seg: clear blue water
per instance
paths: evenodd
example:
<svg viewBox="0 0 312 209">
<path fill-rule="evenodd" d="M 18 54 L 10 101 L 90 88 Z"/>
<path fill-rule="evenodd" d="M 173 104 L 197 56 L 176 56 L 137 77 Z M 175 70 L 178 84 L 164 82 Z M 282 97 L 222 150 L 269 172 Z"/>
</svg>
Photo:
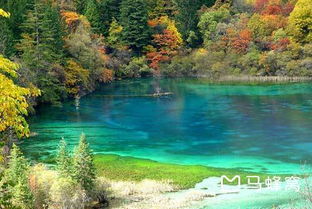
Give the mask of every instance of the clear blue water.
<svg viewBox="0 0 312 209">
<path fill-rule="evenodd" d="M 195 164 L 219 167 L 233 168 L 274 173 L 297 173 L 301 170 L 301 166 L 305 161 L 309 162 L 312 152 L 312 83 L 251 85 L 235 84 L 212 84 L 204 81 L 192 79 L 169 79 L 155 80 L 147 79 L 145 80 L 133 80 L 116 82 L 110 85 L 106 85 L 94 93 L 82 98 L 80 102 L 80 107 L 77 111 L 73 102 L 67 102 L 61 107 L 46 106 L 39 109 L 36 116 L 30 118 L 31 130 L 37 134 L 29 139 L 25 140 L 22 147 L 27 156 L 34 160 L 38 161 L 50 158 L 54 155 L 60 138 L 64 137 L 71 145 L 75 145 L 81 132 L 85 132 L 95 153 L 112 153 L 180 164 Z M 157 97 L 138 97 L 141 95 L 154 93 L 159 88 L 164 92 L 174 92 L 173 96 Z M 116 96 L 118 95 L 133 95 L 131 96 Z"/>
</svg>

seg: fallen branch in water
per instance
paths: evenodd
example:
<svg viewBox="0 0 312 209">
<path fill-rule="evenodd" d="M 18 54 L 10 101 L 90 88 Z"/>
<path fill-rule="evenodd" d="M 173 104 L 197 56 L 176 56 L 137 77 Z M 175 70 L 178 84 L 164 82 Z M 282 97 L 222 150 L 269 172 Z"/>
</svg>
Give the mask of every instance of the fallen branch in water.
<svg viewBox="0 0 312 209">
<path fill-rule="evenodd" d="M 96 97 L 157 97 L 168 96 L 173 95 L 173 92 L 166 92 L 162 93 L 158 93 L 150 94 L 134 95 L 96 95 Z"/>
</svg>

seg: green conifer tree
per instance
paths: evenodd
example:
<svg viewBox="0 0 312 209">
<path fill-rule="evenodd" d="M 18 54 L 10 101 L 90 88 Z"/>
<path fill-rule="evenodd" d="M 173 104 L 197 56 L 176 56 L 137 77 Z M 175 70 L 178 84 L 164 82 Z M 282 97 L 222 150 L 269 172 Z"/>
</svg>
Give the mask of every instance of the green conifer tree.
<svg viewBox="0 0 312 209">
<path fill-rule="evenodd" d="M 14 36 L 13 32 L 10 28 L 7 18 L 1 17 L 0 18 L 0 26 L 1 24 L 0 31 L 0 54 L 7 55 L 5 56 L 9 57 L 14 54 L 15 50 L 14 49 Z"/>
<path fill-rule="evenodd" d="M 100 17 L 101 25 L 100 29 L 102 34 L 105 36 L 107 36 L 109 32 L 110 25 L 112 21 L 113 17 L 114 18 L 118 21 L 120 20 L 120 7 L 122 0 L 103 0 L 99 2 Z"/>
<path fill-rule="evenodd" d="M 175 4 L 174 6 L 173 0 L 146 0 L 148 5 L 149 15 L 150 19 L 159 18 L 157 17 L 163 16 L 167 16 L 171 18 L 173 18 L 174 13 L 175 9 Z"/>
<path fill-rule="evenodd" d="M 13 208 L 32 209 L 33 207 L 33 196 L 29 187 L 28 181 L 28 177 L 29 165 L 27 161 L 22 154 L 19 148 L 14 144 L 11 151 L 10 160 L 7 168 L 4 172 L 3 177 L 0 182 L 1 187 L 0 188 L 0 205 L 5 205 L 9 208 Z"/>
<path fill-rule="evenodd" d="M 86 9 L 87 3 L 87 1 L 85 0 L 74 0 L 75 8 L 76 6 L 76 11 L 80 14 L 84 14 Z"/>
<path fill-rule="evenodd" d="M 73 173 L 72 164 L 72 159 L 67 149 L 67 144 L 65 140 L 63 139 L 62 139 L 59 144 L 59 148 L 57 158 L 57 170 L 60 177 L 71 177 Z"/>
<path fill-rule="evenodd" d="M 84 13 L 87 18 L 91 24 L 92 32 L 95 33 L 99 34 L 100 33 L 100 29 L 101 25 L 100 18 L 99 8 L 98 4 L 96 0 L 88 0 L 87 3 L 86 9 L 85 13 Z"/>
<path fill-rule="evenodd" d="M 1 53 L 2 53 L 9 57 L 10 56 L 14 55 L 15 52 L 16 54 L 16 50 L 14 46 L 14 42 L 16 42 L 21 39 L 21 32 L 22 34 L 21 24 L 25 21 L 26 17 L 27 10 L 29 10 L 30 9 L 33 2 L 33 0 L 23 0 L 5 1 L 1 0 L 3 1 L 0 1 L 0 8 L 2 8 L 6 11 L 10 13 L 10 18 L 0 18 L 0 47 Z"/>
<path fill-rule="evenodd" d="M 175 5 L 177 9 L 177 16 L 176 14 L 177 25 L 180 33 L 182 34 L 183 40 L 187 40 L 188 39 L 190 35 L 194 37 L 194 32 L 197 36 L 198 30 L 197 25 L 199 21 L 198 10 L 204 5 L 208 7 L 212 6 L 214 4 L 215 0 L 174 0 Z M 192 34 L 189 33 L 193 30 Z"/>
<path fill-rule="evenodd" d="M 150 36 L 149 29 L 147 24 L 148 16 L 147 6 L 144 0 L 124 0 L 121 5 L 121 16 L 120 20 L 123 28 L 122 35 L 124 43 L 130 47 L 135 53 L 139 54 L 141 49 L 148 44 Z"/>
<path fill-rule="evenodd" d="M 21 57 L 24 65 L 31 70 L 32 75 L 28 75 L 33 78 L 33 83 L 42 90 L 42 95 L 40 98 L 40 102 L 53 103 L 58 102 L 63 96 L 65 89 L 58 79 L 58 78 L 54 71 L 54 67 L 63 62 L 64 53 L 63 52 L 63 30 L 60 16 L 57 9 L 51 5 L 43 2 L 42 0 L 38 0 L 34 5 L 33 9 L 29 11 L 25 22 L 21 26 L 23 30 L 22 39 L 18 45 L 18 49 L 21 53 Z"/>
<path fill-rule="evenodd" d="M 85 134 L 80 135 L 80 140 L 78 145 L 75 149 L 73 160 L 73 176 L 76 181 L 81 184 L 82 188 L 90 192 L 93 188 L 94 190 L 95 174 L 95 167 L 93 161 L 93 156 L 86 138 Z"/>
</svg>

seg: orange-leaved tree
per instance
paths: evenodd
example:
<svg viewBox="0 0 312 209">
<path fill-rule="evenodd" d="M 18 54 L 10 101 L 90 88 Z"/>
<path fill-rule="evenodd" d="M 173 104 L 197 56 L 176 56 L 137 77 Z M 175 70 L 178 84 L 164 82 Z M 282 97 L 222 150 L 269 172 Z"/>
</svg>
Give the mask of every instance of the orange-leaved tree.
<svg viewBox="0 0 312 209">
<path fill-rule="evenodd" d="M 155 30 L 159 29 L 162 31 L 159 33 L 157 33 L 153 35 L 153 45 L 149 50 L 147 54 L 147 58 L 150 62 L 150 67 L 151 67 L 156 70 L 160 69 L 159 68 L 159 63 L 163 61 L 167 61 L 171 59 L 173 55 L 174 55 L 178 52 L 177 51 L 182 44 L 183 41 L 181 35 L 178 31 L 175 25 L 175 22 L 168 17 L 166 16 L 162 16 L 162 17 L 149 21 L 149 26 L 155 29 Z"/>
</svg>

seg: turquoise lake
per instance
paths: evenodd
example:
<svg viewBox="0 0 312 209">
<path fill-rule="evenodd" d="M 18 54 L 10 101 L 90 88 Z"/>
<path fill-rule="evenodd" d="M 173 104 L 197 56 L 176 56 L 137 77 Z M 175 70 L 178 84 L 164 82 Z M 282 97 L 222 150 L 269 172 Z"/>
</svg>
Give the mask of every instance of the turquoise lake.
<svg viewBox="0 0 312 209">
<path fill-rule="evenodd" d="M 39 108 L 36 115 L 30 118 L 30 126 L 35 135 L 23 142 L 22 148 L 28 157 L 35 161 L 43 161 L 54 156 L 60 139 L 64 137 L 72 147 L 76 144 L 81 133 L 85 133 L 95 153 L 111 153 L 150 159 L 165 162 L 184 164 L 195 164 L 228 168 L 237 168 L 252 171 L 258 171 L 270 173 L 297 173 L 301 171 L 304 163 L 310 163 L 312 152 L 312 83 L 246 85 L 242 84 L 213 84 L 202 80 L 190 79 L 143 79 L 121 81 L 106 85 L 97 91 L 81 99 L 79 110 L 75 107 L 74 102 L 65 102 L 62 107 L 47 106 Z M 144 97 L 143 95 L 152 94 L 159 90 L 163 92 L 172 92 L 173 95 L 161 97 Z"/>
</svg>

